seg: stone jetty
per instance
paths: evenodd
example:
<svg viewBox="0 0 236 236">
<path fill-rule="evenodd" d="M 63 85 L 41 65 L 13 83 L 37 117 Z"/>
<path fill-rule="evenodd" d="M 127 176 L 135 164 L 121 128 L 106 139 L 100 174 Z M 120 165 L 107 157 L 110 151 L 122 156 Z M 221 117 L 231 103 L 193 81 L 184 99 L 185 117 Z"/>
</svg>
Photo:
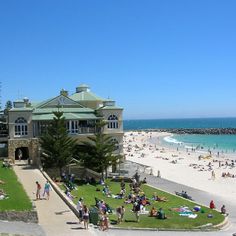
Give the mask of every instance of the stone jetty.
<svg viewBox="0 0 236 236">
<path fill-rule="evenodd" d="M 220 135 L 224 134 L 231 135 L 236 135 L 236 128 L 169 128 L 167 129 L 147 129 L 144 131 L 152 131 L 167 132 L 177 134 L 193 134 L 214 135 Z"/>
</svg>

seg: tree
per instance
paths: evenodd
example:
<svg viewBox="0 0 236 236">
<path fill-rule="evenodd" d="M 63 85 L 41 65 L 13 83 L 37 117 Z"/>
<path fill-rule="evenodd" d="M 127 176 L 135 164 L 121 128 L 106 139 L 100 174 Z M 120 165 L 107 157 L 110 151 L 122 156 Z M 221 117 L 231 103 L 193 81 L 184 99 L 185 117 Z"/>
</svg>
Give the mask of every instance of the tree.
<svg viewBox="0 0 236 236">
<path fill-rule="evenodd" d="M 100 173 L 102 173 L 102 177 L 104 177 L 104 172 L 106 172 L 106 178 L 107 176 L 107 168 L 114 163 L 120 158 L 120 155 L 115 155 L 114 152 L 116 150 L 116 146 L 112 139 L 112 137 L 107 135 L 102 132 L 105 124 L 102 120 L 101 122 L 97 123 L 95 135 L 92 137 L 88 137 L 88 141 L 85 141 L 81 142 L 81 144 L 77 146 L 78 154 L 78 158 L 81 162 L 81 163 L 84 167 L 89 168 L 96 171 Z"/>
<path fill-rule="evenodd" d="M 13 107 L 12 102 L 9 100 L 8 100 L 5 105 L 4 114 L 4 115 L 8 115 L 8 111 Z"/>
<path fill-rule="evenodd" d="M 54 167 L 59 168 L 60 173 L 62 174 L 62 168 L 66 166 L 71 160 L 73 156 L 75 149 L 76 145 L 76 141 L 70 137 L 68 135 L 65 124 L 65 118 L 63 117 L 63 113 L 58 111 L 53 113 L 55 117 L 44 134 L 42 136 L 40 139 L 41 148 L 42 148 L 41 160 L 43 167 L 47 168 L 51 168 Z"/>
</svg>

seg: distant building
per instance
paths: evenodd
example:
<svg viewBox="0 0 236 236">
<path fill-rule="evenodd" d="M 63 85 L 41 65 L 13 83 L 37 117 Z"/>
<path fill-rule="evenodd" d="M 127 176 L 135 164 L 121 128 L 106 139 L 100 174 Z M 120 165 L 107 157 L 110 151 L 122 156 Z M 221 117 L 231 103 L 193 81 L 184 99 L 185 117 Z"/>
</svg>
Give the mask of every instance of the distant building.
<svg viewBox="0 0 236 236">
<path fill-rule="evenodd" d="M 52 111 L 62 111 L 65 118 L 67 130 L 70 136 L 75 138 L 79 141 L 86 140 L 87 137 L 94 135 L 96 122 L 101 119 L 105 120 L 107 124 L 104 129 L 105 134 L 111 135 L 117 145 L 116 153 L 123 155 L 123 120 L 122 116 L 123 108 L 117 107 L 114 100 L 104 99 L 91 92 L 89 86 L 83 84 L 76 88 L 76 92 L 70 96 L 66 90 L 61 90 L 59 95 L 55 97 L 39 103 L 31 103 L 28 98 L 26 98 L 13 102 L 13 108 L 9 110 L 8 115 L 9 138 L 8 141 L 8 157 L 14 160 L 20 159 L 31 159 L 33 164 L 39 164 L 39 155 L 40 151 L 39 138 L 52 120 L 54 116 Z"/>
</svg>

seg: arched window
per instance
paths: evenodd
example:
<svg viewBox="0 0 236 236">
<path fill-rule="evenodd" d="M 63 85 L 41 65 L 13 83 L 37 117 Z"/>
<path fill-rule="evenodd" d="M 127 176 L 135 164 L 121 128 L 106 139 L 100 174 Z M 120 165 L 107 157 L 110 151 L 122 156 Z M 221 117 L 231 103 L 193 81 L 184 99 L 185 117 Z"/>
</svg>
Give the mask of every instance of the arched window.
<svg viewBox="0 0 236 236">
<path fill-rule="evenodd" d="M 23 117 L 19 117 L 15 122 L 15 136 L 24 136 L 28 135 L 28 129 L 27 122 Z"/>
<path fill-rule="evenodd" d="M 118 120 L 117 116 L 113 115 L 110 115 L 108 118 L 108 128 L 111 129 L 118 129 Z"/>
</svg>

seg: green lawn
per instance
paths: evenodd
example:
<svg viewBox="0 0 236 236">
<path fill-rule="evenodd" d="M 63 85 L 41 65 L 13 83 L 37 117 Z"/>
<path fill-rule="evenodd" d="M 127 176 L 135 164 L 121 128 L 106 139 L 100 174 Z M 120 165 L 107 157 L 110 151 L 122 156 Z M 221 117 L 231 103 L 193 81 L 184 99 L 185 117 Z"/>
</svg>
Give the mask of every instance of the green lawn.
<svg viewBox="0 0 236 236">
<path fill-rule="evenodd" d="M 6 183 L 4 184 L 0 184 L 0 189 L 3 189 L 4 191 L 9 197 L 8 199 L 0 200 L 0 211 L 10 210 L 23 211 L 28 210 L 32 210 L 32 204 L 29 198 L 25 192 L 20 182 L 18 182 L 17 178 L 12 168 L 3 168 L 2 166 L 2 162 L 0 162 L 0 180 L 4 181 Z"/>
<path fill-rule="evenodd" d="M 145 208 L 149 211 L 152 206 L 155 206 L 157 209 L 161 207 L 163 208 L 168 218 L 169 219 L 163 220 L 159 220 L 154 217 L 150 217 L 147 215 L 140 215 L 140 222 L 137 224 L 135 216 L 133 212 L 131 212 L 132 204 L 124 204 L 124 199 L 119 199 L 109 198 L 104 195 L 101 191 L 96 191 L 96 187 L 102 190 L 102 185 L 95 185 L 97 186 L 83 184 L 79 185 L 77 190 L 73 190 L 72 194 L 77 197 L 74 199 L 74 203 L 77 203 L 79 197 L 84 197 L 84 203 L 89 206 L 95 206 L 95 197 L 102 199 L 107 203 L 114 209 L 114 213 L 109 215 L 110 222 L 116 222 L 117 218 L 115 211 L 116 208 L 121 205 L 124 205 L 126 210 L 124 219 L 126 220 L 117 226 L 121 227 L 160 228 L 185 229 L 190 229 L 210 223 L 214 225 L 221 223 L 225 217 L 218 212 L 202 206 L 202 209 L 204 209 L 205 213 L 195 213 L 198 215 L 196 219 L 191 219 L 183 216 L 179 216 L 178 212 L 170 210 L 172 208 L 176 208 L 182 206 L 187 206 L 191 209 L 195 206 L 200 204 L 191 202 L 177 196 L 169 194 L 165 192 L 158 190 L 147 185 L 142 185 L 142 189 L 150 200 L 155 191 L 160 196 L 164 196 L 169 200 L 166 202 L 158 202 L 151 200 L 151 206 Z M 113 194 L 119 193 L 120 189 L 120 183 L 114 182 L 107 180 L 109 187 Z M 129 193 L 129 186 L 126 182 L 126 192 Z M 212 214 L 214 218 L 207 218 L 208 214 Z"/>
</svg>

